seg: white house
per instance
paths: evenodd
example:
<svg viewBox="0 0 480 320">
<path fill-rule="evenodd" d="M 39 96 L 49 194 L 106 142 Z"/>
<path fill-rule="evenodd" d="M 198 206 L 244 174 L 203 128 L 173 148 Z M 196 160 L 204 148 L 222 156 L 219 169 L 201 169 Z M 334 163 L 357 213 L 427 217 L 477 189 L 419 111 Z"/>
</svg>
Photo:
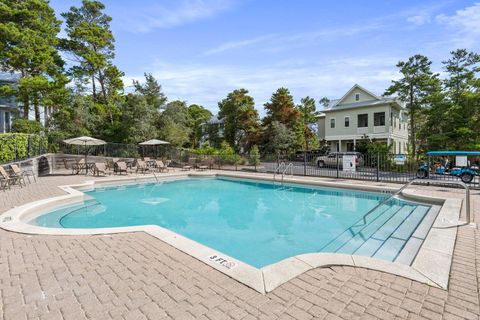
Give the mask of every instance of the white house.
<svg viewBox="0 0 480 320">
<path fill-rule="evenodd" d="M 10 97 L 0 96 L 0 133 L 7 133 L 11 131 L 11 127 L 14 115 L 20 115 L 21 111 L 16 101 L 15 97 Z M 10 86 L 16 86 L 18 82 L 18 76 L 7 73 L 0 73 L 0 87 L 7 85 Z"/>
<path fill-rule="evenodd" d="M 318 134 L 319 140 L 326 140 L 329 145 L 332 152 L 338 152 L 355 151 L 357 142 L 366 137 L 392 145 L 392 152 L 397 153 L 406 153 L 408 140 L 408 118 L 405 109 L 405 103 L 395 98 L 378 96 L 356 84 L 340 99 L 330 101 L 329 105 L 322 112 L 318 117 Z"/>
</svg>

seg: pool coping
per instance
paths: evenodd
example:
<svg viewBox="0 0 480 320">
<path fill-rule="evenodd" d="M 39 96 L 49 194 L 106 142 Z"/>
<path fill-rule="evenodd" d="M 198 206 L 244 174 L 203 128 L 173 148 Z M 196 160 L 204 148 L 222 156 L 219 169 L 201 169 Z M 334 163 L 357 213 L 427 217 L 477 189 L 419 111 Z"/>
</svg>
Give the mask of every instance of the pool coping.
<svg viewBox="0 0 480 320">
<path fill-rule="evenodd" d="M 445 289 L 447 288 L 462 203 L 461 199 L 446 198 L 446 199 L 422 195 L 405 189 L 401 195 L 410 200 L 442 205 L 437 216 L 413 262 L 410 266 L 404 264 L 363 256 L 334 253 L 308 253 L 291 257 L 259 269 L 211 248 L 157 225 L 111 228 L 81 229 L 49 228 L 32 225 L 25 222 L 55 208 L 85 200 L 85 191 L 101 186 L 125 184 L 137 184 L 143 182 L 155 182 L 157 178 L 151 175 L 146 175 L 141 177 L 119 177 L 88 181 L 81 184 L 58 186 L 68 194 L 33 202 L 8 210 L 0 216 L 0 228 L 18 233 L 64 236 L 113 234 L 131 232 L 145 232 L 183 252 L 207 264 L 230 277 L 262 293 L 267 293 L 284 283 L 311 269 L 336 265 L 340 265 L 365 268 L 389 273 Z M 360 185 L 336 181 L 331 182 L 323 180 L 312 181 L 294 177 L 286 177 L 283 182 L 287 183 L 353 189 L 362 191 L 383 192 L 395 192 L 398 188 L 387 186 Z M 266 174 L 255 174 L 240 172 L 184 172 L 173 175 L 161 176 L 162 181 L 193 177 L 225 177 L 273 181 L 273 176 Z"/>
</svg>

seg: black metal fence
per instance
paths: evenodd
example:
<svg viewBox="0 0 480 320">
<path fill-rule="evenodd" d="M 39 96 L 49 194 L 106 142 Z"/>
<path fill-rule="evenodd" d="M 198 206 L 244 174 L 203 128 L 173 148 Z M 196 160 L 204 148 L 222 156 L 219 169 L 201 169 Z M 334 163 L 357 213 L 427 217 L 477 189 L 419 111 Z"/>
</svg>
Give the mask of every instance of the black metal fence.
<svg viewBox="0 0 480 320">
<path fill-rule="evenodd" d="M 256 155 L 244 156 L 224 154 L 205 154 L 180 150 L 175 150 L 168 155 L 176 166 L 208 164 L 213 169 L 239 171 L 247 171 L 273 173 L 277 172 L 299 176 L 326 177 L 336 179 L 349 179 L 366 180 L 379 182 L 406 183 L 412 179 L 418 177 L 419 168 L 429 161 L 428 166 L 431 170 L 428 178 L 437 180 L 446 184 L 450 181 L 461 181 L 461 177 L 450 174 L 435 174 L 434 167 L 439 164 L 426 157 L 416 157 L 398 154 L 376 154 L 356 155 L 355 159 L 341 154 L 334 154 L 322 156 L 312 156 L 307 153 L 289 156 L 271 155 L 256 156 Z M 480 178 L 477 173 L 468 184 L 473 188 L 480 188 Z"/>
</svg>

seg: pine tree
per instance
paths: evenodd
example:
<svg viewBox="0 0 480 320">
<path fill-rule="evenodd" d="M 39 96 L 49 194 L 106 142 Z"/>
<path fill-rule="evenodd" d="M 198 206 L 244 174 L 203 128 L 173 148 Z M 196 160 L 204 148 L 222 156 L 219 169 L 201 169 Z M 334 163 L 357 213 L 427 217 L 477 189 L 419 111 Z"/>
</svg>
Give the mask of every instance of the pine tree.
<svg viewBox="0 0 480 320">
<path fill-rule="evenodd" d="M 434 74 L 430 68 L 432 63 L 427 57 L 418 54 L 411 57 L 406 61 L 402 61 L 398 62 L 397 67 L 402 75 L 401 79 L 392 81 L 392 85 L 386 90 L 385 95 L 391 95 L 396 94 L 401 100 L 406 101 L 406 110 L 407 108 L 410 123 L 409 127 L 410 133 L 410 144 L 413 156 L 417 154 L 417 122 L 420 120 L 422 108 L 428 103 L 433 92 L 438 91 L 439 85 L 438 74 Z"/>
</svg>

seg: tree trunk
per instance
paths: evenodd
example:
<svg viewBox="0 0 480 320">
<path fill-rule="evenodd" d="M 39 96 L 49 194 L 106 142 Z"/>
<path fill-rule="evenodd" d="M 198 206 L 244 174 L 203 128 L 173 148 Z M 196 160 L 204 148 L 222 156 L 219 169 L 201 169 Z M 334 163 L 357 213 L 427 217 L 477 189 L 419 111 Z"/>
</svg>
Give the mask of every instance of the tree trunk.
<svg viewBox="0 0 480 320">
<path fill-rule="evenodd" d="M 412 152 L 413 156 L 416 156 L 416 150 L 415 131 L 415 121 L 414 116 L 415 118 L 414 108 L 414 104 L 413 106 L 414 100 L 413 89 L 413 85 L 411 85 L 410 88 L 410 133 L 411 137 Z"/>
<path fill-rule="evenodd" d="M 95 82 L 95 78 L 93 74 L 92 75 L 92 95 L 94 105 L 96 101 L 96 93 Z"/>
<path fill-rule="evenodd" d="M 35 97 L 33 102 L 34 106 L 35 121 L 40 122 L 41 118 L 40 120 L 40 109 L 38 104 L 39 104 L 38 98 Z"/>
<path fill-rule="evenodd" d="M 24 95 L 22 100 L 23 104 L 23 118 L 28 120 L 29 113 L 30 107 L 29 103 L 29 99 L 28 95 Z"/>
<path fill-rule="evenodd" d="M 104 82 L 104 78 L 102 73 L 100 69 L 98 72 L 99 80 L 98 78 L 101 87 L 102 97 L 103 95 L 103 100 L 106 105 L 107 101 L 107 96 Z"/>
</svg>

